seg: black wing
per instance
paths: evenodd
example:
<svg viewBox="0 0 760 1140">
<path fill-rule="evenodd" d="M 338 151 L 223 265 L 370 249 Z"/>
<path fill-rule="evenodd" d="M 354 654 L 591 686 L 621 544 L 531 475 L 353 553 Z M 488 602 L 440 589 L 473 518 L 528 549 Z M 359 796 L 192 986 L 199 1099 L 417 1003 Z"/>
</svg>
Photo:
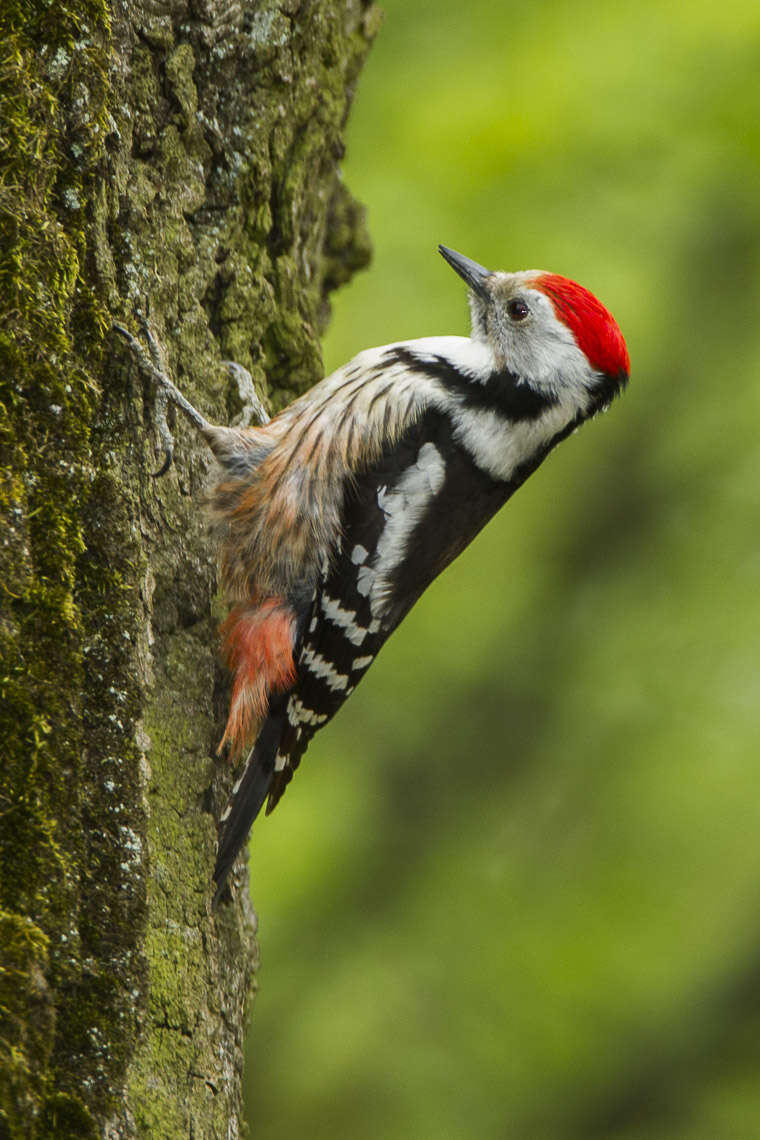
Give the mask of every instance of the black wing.
<svg viewBox="0 0 760 1140">
<path fill-rule="evenodd" d="M 523 480 L 496 482 L 473 464 L 468 452 L 455 440 L 448 417 L 430 410 L 370 468 L 358 476 L 345 497 L 341 542 L 303 617 L 296 649 L 297 681 L 291 690 L 275 698 L 224 816 L 215 873 L 217 901 L 232 864 L 265 800 L 268 814 L 276 806 L 316 731 L 330 720 L 359 683 L 385 641 L 428 586 L 468 544 Z M 407 505 L 402 492 L 422 454 L 433 459 L 431 469 L 436 481 L 423 486 L 421 495 Z M 384 566 L 382 598 L 370 588 Z M 396 515 L 390 513 L 389 504 L 395 503 Z M 397 531 L 388 530 L 393 517 Z"/>
<path fill-rule="evenodd" d="M 328 722 L 355 688 L 384 643 L 432 581 L 459 554 L 512 493 L 513 485 L 495 481 L 474 465 L 467 451 L 454 440 L 448 416 L 430 411 L 369 469 L 358 477 L 345 502 L 341 545 L 315 596 L 298 654 L 298 680 L 289 697 L 277 771 L 270 790 L 267 813 L 276 805 L 316 730 Z M 424 445 L 432 445 L 441 461 L 442 473 L 439 488 L 426 499 L 424 510 L 409 528 L 387 575 L 382 607 L 378 607 L 366 585 L 383 560 L 383 547 L 387 545 L 389 518 L 386 508 L 391 496 L 417 462 Z"/>
</svg>

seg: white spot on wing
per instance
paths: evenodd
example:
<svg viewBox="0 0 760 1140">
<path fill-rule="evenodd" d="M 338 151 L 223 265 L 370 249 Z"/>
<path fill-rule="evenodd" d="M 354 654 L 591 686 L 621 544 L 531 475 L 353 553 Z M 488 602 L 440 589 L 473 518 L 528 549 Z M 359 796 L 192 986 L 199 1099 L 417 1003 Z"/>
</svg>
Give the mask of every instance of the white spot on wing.
<svg viewBox="0 0 760 1140">
<path fill-rule="evenodd" d="M 351 561 L 358 566 L 365 562 L 369 552 L 363 545 L 357 544 L 354 548 L 351 554 Z"/>
<path fill-rule="evenodd" d="M 307 667 L 314 675 L 325 680 L 329 688 L 334 691 L 341 691 L 346 689 L 348 684 L 348 677 L 338 673 L 334 666 L 323 657 L 309 648 L 305 648 L 301 655 L 301 663 Z"/>
<path fill-rule="evenodd" d="M 299 698 L 293 697 L 288 701 L 287 714 L 290 725 L 297 726 L 305 724 L 317 727 L 327 721 L 327 715 L 318 713 L 313 710 L 306 707 Z"/>
<path fill-rule="evenodd" d="M 369 596 L 373 584 L 376 576 L 375 571 L 370 567 L 366 566 L 362 566 L 357 577 L 357 589 L 358 593 L 365 597 Z"/>
<path fill-rule="evenodd" d="M 372 655 L 360 657 L 355 659 L 352 665 L 352 670 L 358 670 L 365 669 L 374 659 Z"/>
<path fill-rule="evenodd" d="M 343 631 L 347 639 L 357 646 L 361 645 L 369 631 L 356 623 L 356 614 L 341 607 L 338 601 L 323 594 L 320 603 L 322 611 L 328 620 Z"/>
</svg>

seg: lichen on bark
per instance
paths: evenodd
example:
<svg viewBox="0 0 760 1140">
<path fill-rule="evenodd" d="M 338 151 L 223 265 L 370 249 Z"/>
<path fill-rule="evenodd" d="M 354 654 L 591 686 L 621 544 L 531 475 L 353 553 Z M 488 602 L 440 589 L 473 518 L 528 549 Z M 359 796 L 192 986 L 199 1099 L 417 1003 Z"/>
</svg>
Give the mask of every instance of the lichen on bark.
<svg viewBox="0 0 760 1140">
<path fill-rule="evenodd" d="M 210 460 L 180 425 L 176 469 L 163 481 L 152 481 L 152 394 L 109 337 L 111 318 L 127 320 L 147 303 L 176 377 L 213 419 L 229 420 L 237 400 L 219 360 L 238 359 L 277 408 L 319 377 L 328 292 L 369 259 L 364 214 L 339 180 L 343 127 L 360 66 L 377 25 L 377 10 L 362 0 L 240 4 L 201 0 L 152 3 L 50 0 L 32 7 L 18 1 L 4 5 L 0 61 L 0 294 L 4 299 L 0 339 L 0 585 L 0 728 L 4 751 L 0 792 L 0 1137 L 175 1136 L 236 1136 L 239 1126 L 244 1013 L 255 959 L 254 918 L 240 873 L 235 902 L 211 917 L 209 883 L 215 839 L 214 818 L 232 775 L 214 756 L 226 684 L 215 657 L 215 562 L 199 509 Z"/>
</svg>

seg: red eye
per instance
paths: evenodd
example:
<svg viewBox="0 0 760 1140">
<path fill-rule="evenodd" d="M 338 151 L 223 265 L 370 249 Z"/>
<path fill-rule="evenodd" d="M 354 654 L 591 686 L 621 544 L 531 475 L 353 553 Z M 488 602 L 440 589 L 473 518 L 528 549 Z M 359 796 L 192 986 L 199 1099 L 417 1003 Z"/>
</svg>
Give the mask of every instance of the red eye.
<svg viewBox="0 0 760 1140">
<path fill-rule="evenodd" d="M 513 299 L 507 303 L 507 311 L 511 320 L 518 322 L 523 320 L 529 315 L 530 311 L 528 306 L 524 301 L 517 299 Z"/>
</svg>

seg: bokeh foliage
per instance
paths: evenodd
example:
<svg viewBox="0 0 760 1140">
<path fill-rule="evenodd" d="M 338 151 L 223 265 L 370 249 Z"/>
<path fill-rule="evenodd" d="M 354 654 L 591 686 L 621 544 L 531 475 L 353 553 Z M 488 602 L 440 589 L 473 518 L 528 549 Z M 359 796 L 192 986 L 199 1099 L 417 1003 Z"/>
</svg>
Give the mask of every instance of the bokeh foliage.
<svg viewBox="0 0 760 1140">
<path fill-rule="evenodd" d="M 566 443 L 416 608 L 334 724 L 318 737 L 277 814 L 254 829 L 251 867 L 264 961 L 249 1046 L 249 1093 L 256 1140 L 449 1138 L 743 1140 L 760 1135 L 760 747 L 760 7 L 752 0 L 572 4 L 385 0 L 386 21 L 359 87 L 350 133 L 346 180 L 368 204 L 376 252 L 372 270 L 338 298 L 325 358 L 331 368 L 371 343 L 467 329 L 463 288 L 434 252 L 440 240 L 495 268 L 543 267 L 575 277 L 600 295 L 622 323 L 634 363 L 625 400 Z"/>
</svg>

